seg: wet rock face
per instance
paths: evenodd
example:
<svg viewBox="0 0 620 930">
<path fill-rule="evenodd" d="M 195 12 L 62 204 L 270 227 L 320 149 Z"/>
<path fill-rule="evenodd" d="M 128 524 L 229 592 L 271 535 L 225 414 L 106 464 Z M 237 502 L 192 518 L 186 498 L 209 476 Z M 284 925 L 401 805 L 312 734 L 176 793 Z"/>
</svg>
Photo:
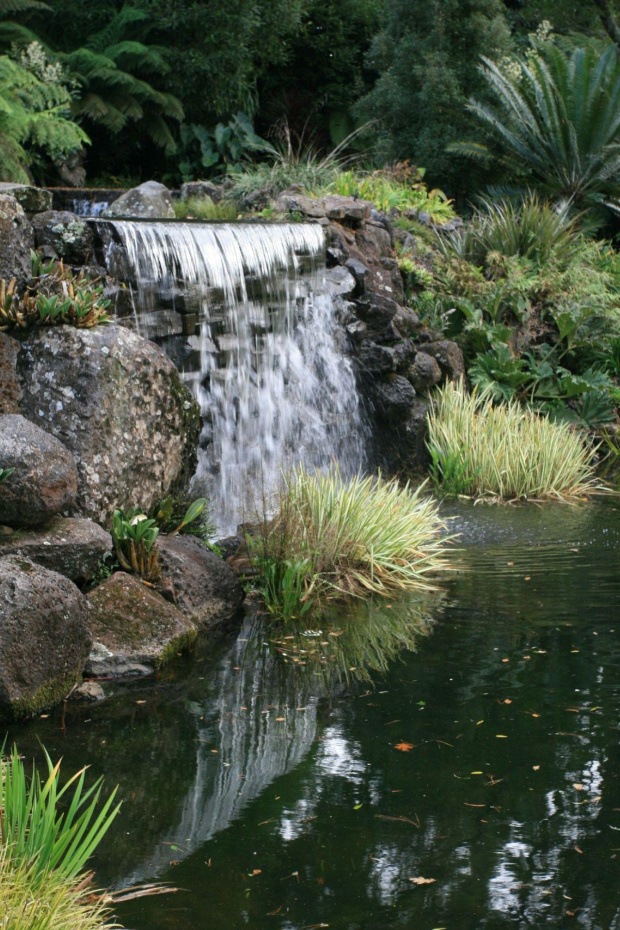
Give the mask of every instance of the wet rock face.
<svg viewBox="0 0 620 930">
<path fill-rule="evenodd" d="M 42 250 L 46 257 L 57 257 L 72 265 L 85 265 L 91 257 L 93 245 L 93 232 L 88 224 L 71 212 L 50 210 L 38 214 L 33 220 L 33 224 L 36 246 Z"/>
<path fill-rule="evenodd" d="M 0 716 L 8 719 L 26 716 L 63 699 L 79 680 L 91 646 L 91 640 L 86 621 L 87 601 L 70 580 L 21 556 L 0 558 Z"/>
<path fill-rule="evenodd" d="M 434 357 L 424 352 L 418 351 L 409 372 L 410 379 L 416 391 L 424 391 L 436 385 L 441 381 L 442 373 L 440 366 Z"/>
<path fill-rule="evenodd" d="M 140 507 L 146 511 L 172 491 L 182 490 L 194 473 L 200 428 L 200 409 L 180 379 L 178 371 L 160 348 L 120 326 L 105 325 L 87 331 L 64 326 L 30 332 L 23 341 L 18 363 L 23 394 L 22 409 L 31 420 L 42 424 L 74 453 L 78 469 L 77 508 L 85 515 L 104 526 L 109 525 L 115 508 Z"/>
<path fill-rule="evenodd" d="M 7 282 L 15 277 L 18 287 L 22 287 L 31 277 L 31 262 L 30 253 L 34 246 L 34 237 L 32 225 L 28 219 L 22 206 L 11 194 L 0 191 L 0 279 L 4 278 Z"/>
<path fill-rule="evenodd" d="M 76 500 L 78 477 L 74 456 L 59 440 L 20 415 L 10 414 L 0 418 L 0 469 L 15 468 L 9 478 L 0 484 L 0 523 L 16 527 L 28 527 L 41 525 L 59 513 L 72 508 Z"/>
<path fill-rule="evenodd" d="M 173 202 L 169 191 L 164 185 L 154 181 L 148 181 L 128 191 L 120 196 L 102 215 L 107 218 L 128 217 L 151 219 L 174 219 L 175 215 Z"/>
<path fill-rule="evenodd" d="M 171 597 L 176 606 L 185 614 L 193 618 L 200 628 L 211 628 L 233 617 L 240 608 L 245 596 L 243 588 L 232 569 L 197 539 L 189 535 L 167 537 L 163 536 L 158 539 L 162 569 L 160 585 Z"/>
<path fill-rule="evenodd" d="M 427 343 L 423 345 L 423 352 L 433 357 L 437 362 L 443 374 L 450 380 L 454 381 L 464 376 L 465 372 L 465 365 L 462 351 L 456 343 L 448 340 L 443 340 L 435 342 Z"/>
<path fill-rule="evenodd" d="M 389 420 L 401 420 L 407 417 L 416 398 L 416 391 L 407 379 L 399 375 L 393 374 L 388 379 L 378 382 L 375 386 L 375 401 L 382 416 Z"/>
<path fill-rule="evenodd" d="M 108 676 L 117 677 L 141 674 L 150 674 L 193 643 L 197 635 L 195 626 L 183 613 L 135 577 L 119 571 L 89 594 L 90 608 L 88 614 L 88 623 L 93 639 L 93 648 L 86 664 L 86 674 L 93 677 Z"/>
<path fill-rule="evenodd" d="M 74 581 L 87 582 L 93 577 L 101 560 L 112 551 L 113 545 L 111 535 L 89 519 L 54 517 L 44 528 L 16 531 L 8 535 L 0 535 L 0 557 L 11 555 L 23 556 Z"/>
</svg>

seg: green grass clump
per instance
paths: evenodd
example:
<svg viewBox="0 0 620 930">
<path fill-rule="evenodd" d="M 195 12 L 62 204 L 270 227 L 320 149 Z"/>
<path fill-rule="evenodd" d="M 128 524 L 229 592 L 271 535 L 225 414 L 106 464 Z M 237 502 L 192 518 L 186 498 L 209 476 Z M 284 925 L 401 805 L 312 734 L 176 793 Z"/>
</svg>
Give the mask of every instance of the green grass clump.
<svg viewBox="0 0 620 930">
<path fill-rule="evenodd" d="M 236 205 L 230 201 L 223 200 L 216 203 L 208 197 L 201 198 L 190 198 L 186 201 L 178 200 L 174 203 L 175 215 L 177 219 L 189 219 L 205 221 L 235 221 L 238 217 L 238 211 Z"/>
<path fill-rule="evenodd" d="M 396 172 L 385 169 L 372 172 L 349 170 L 338 171 L 334 176 L 329 187 L 330 191 L 339 195 L 360 197 L 373 203 L 379 210 L 388 213 L 392 210 L 414 210 L 428 214 L 436 224 L 440 224 L 453 218 L 455 214 L 452 203 L 440 189 L 428 190 L 422 180 L 423 175 L 420 171 Z"/>
<path fill-rule="evenodd" d="M 34 886 L 32 868 L 22 861 L 12 859 L 5 848 L 0 847 L 0 926 L 9 930 L 109 930 L 120 926 L 106 921 L 109 911 L 100 899 L 54 872 L 45 873 L 44 880 Z"/>
<path fill-rule="evenodd" d="M 435 394 L 429 418 L 429 436 L 428 445 L 433 461 L 433 476 L 437 485 L 449 493 L 470 495 L 493 496 L 508 500 L 527 498 L 539 500 L 550 499 L 569 500 L 581 497 L 593 488 L 592 451 L 580 435 L 565 423 L 555 423 L 522 406 L 516 401 L 495 406 L 488 394 L 468 393 L 462 384 L 447 384 Z"/>
<path fill-rule="evenodd" d="M 254 561 L 259 575 L 259 584 L 270 611 L 284 620 L 302 616 L 337 598 L 366 596 L 374 594 L 390 597 L 406 591 L 430 587 L 428 576 L 445 566 L 442 543 L 439 537 L 443 525 L 434 502 L 425 496 L 423 490 L 374 477 L 343 479 L 336 467 L 327 472 L 309 474 L 300 467 L 285 478 L 276 515 L 272 520 L 264 522 L 260 536 L 253 544 Z"/>
</svg>

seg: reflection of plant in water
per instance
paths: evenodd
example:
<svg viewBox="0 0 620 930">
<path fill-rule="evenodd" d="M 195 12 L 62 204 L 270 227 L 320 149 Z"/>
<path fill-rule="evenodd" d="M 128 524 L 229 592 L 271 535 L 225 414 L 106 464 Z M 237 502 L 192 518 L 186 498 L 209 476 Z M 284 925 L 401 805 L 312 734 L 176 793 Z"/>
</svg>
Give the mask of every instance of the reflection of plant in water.
<svg viewBox="0 0 620 930">
<path fill-rule="evenodd" d="M 430 635 L 434 622 L 433 616 L 441 605 L 443 597 L 442 592 L 424 592 L 389 602 L 381 598 L 372 598 L 347 609 L 335 609 L 310 626 L 302 622 L 288 624 L 282 634 L 271 640 L 284 663 L 314 674 L 327 684 L 356 681 L 372 682 L 372 673 L 385 674 L 389 665 L 402 650 L 415 651 L 420 638 Z"/>
</svg>

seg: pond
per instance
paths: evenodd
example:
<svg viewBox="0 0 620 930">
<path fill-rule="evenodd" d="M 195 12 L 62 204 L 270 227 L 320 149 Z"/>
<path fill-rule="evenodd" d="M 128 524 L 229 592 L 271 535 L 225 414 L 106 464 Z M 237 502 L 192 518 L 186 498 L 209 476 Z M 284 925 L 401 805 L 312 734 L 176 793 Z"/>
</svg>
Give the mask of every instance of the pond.
<svg viewBox="0 0 620 930">
<path fill-rule="evenodd" d="M 99 706 L 55 712 L 11 732 L 24 755 L 40 757 L 39 739 L 69 772 L 88 762 L 93 776 L 105 775 L 107 788 L 119 783 L 124 807 L 95 860 L 98 882 L 118 887 L 153 881 L 171 882 L 181 890 L 173 894 L 130 901 L 118 907 L 118 919 L 131 930 L 263 930 L 414 928 L 418 930 L 533 927 L 619 929 L 620 797 L 620 506 L 613 501 L 569 507 L 454 507 L 451 531 L 460 533 L 458 567 L 439 594 L 394 605 L 365 604 L 356 617 L 336 614 L 318 630 L 277 632 L 250 616 L 239 633 L 202 643 L 194 657 L 180 660 L 156 681 L 116 687 L 114 697 Z"/>
</svg>

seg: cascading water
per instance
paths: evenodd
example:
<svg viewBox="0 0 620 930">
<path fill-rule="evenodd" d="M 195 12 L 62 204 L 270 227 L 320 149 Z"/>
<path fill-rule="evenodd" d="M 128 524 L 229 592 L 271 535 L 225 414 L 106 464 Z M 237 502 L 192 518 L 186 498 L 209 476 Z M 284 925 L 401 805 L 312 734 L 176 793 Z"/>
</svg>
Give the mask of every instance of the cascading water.
<svg viewBox="0 0 620 930">
<path fill-rule="evenodd" d="M 306 224 L 215 224 L 112 221 L 123 246 L 137 287 L 136 320 L 141 334 L 162 343 L 177 364 L 200 403 L 205 422 L 196 481 L 199 490 L 204 484 L 212 503 L 213 516 L 221 531 L 235 530 L 238 521 L 253 518 L 262 499 L 267 499 L 279 483 L 281 471 L 297 463 L 322 468 L 335 459 L 346 474 L 358 470 L 364 462 L 365 430 L 352 364 L 343 352 L 343 333 L 337 323 L 334 302 L 324 286 L 324 238 L 321 226 Z"/>
</svg>

